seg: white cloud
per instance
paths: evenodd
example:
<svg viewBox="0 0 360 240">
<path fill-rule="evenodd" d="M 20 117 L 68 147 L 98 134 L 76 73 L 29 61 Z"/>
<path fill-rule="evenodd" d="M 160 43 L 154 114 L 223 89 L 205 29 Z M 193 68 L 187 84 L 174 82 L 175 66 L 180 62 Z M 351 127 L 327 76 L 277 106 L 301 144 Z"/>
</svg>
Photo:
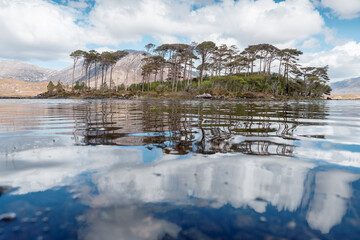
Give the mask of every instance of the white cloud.
<svg viewBox="0 0 360 240">
<path fill-rule="evenodd" d="M 165 39 L 166 34 L 171 37 L 180 36 L 199 41 L 207 40 L 212 35 L 215 42 L 238 42 L 245 45 L 263 42 L 276 43 L 280 44 L 294 39 L 303 40 L 314 34 L 321 32 L 324 22 L 321 16 L 314 8 L 313 4 L 307 0 L 288 0 L 278 3 L 271 0 L 242 0 L 235 2 L 231 0 L 225 0 L 219 3 L 209 4 L 195 10 L 191 8 L 193 1 L 136 0 L 130 1 L 98 0 L 90 15 L 89 21 L 93 27 L 92 30 L 93 42 L 113 44 L 125 41 L 139 41 L 143 35 L 160 36 Z"/>
<path fill-rule="evenodd" d="M 300 47 L 303 49 L 316 49 L 320 47 L 321 45 L 319 40 L 315 38 L 310 38 L 303 42 L 302 46 Z"/>
<path fill-rule="evenodd" d="M 332 9 L 333 13 L 337 16 L 343 19 L 349 19 L 356 18 L 360 16 L 360 1 L 358 0 L 321 0 L 321 5 L 324 7 Z"/>
<path fill-rule="evenodd" d="M 313 34 L 325 34 L 327 43 L 340 44 L 334 40 L 334 31 L 325 27 L 323 19 L 310 0 L 287 0 L 277 3 L 272 0 L 226 0 L 219 2 L 208 0 L 197 1 L 193 0 L 136 0 L 132 1 L 122 0 L 97 0 L 87 17 L 80 10 L 89 6 L 88 1 L 63 1 L 67 6 L 52 3 L 46 0 L 23 1 L 19 0 L 0 0 L 0 58 L 13 58 L 23 60 L 52 60 L 67 59 L 70 52 L 79 48 L 85 48 L 89 44 L 99 45 L 100 49 L 108 49 L 125 42 L 140 42 L 144 36 L 150 36 L 160 42 L 176 42 L 183 39 L 200 42 L 204 40 L 211 40 L 219 44 L 237 45 L 241 49 L 250 44 L 269 42 L 281 48 L 288 47 L 295 47 L 304 40 L 303 48 L 314 48 L 319 45 Z M 334 49 L 329 52 L 322 52 L 304 57 L 305 61 L 325 65 L 330 64 L 330 72 L 332 77 L 344 77 L 340 74 L 359 76 L 358 65 L 349 60 L 357 60 L 357 56 L 341 59 L 349 52 L 339 49 Z M 323 0 L 321 4 L 329 4 L 330 1 Z M 341 68 L 346 65 L 351 67 Z"/>
<path fill-rule="evenodd" d="M 323 51 L 315 53 L 308 53 L 304 54 L 301 58 L 301 62 L 305 65 L 316 66 L 322 66 L 329 65 L 329 75 L 331 79 L 336 80 L 351 78 L 360 76 L 360 44 L 354 41 L 350 41 L 346 43 L 338 46 L 328 51 Z"/>
<path fill-rule="evenodd" d="M 57 59 L 75 48 L 83 46 L 83 42 L 81 38 L 83 30 L 74 23 L 76 12 L 72 9 L 58 5 L 51 4 L 50 2 L 41 0 L 28 1 L 12 0 L 0 0 L 0 27 L 1 31 L 0 40 L 0 57 L 6 58 L 27 59 L 42 59 L 40 60 Z"/>
<path fill-rule="evenodd" d="M 19 0 L 0 0 L 0 57 L 24 60 L 32 59 L 49 60 L 57 60 L 62 57 L 67 57 L 70 52 L 78 48 L 84 48 L 88 44 L 97 44 L 101 46 L 116 45 L 126 42 L 137 42 L 147 35 L 164 42 L 166 41 L 175 42 L 181 37 L 194 41 L 212 40 L 218 43 L 236 44 L 242 46 L 263 42 L 278 44 L 285 44 L 292 41 L 300 41 L 321 32 L 324 22 L 320 15 L 309 0 L 288 0 L 278 3 L 271 0 L 240 0 L 236 2 L 232 0 L 226 0 L 217 3 L 209 0 L 200 1 L 185 0 L 181 1 L 169 0 L 136 0 L 132 1 L 120 0 L 97 0 L 88 17 L 80 11 L 89 6 L 88 1 L 63 1 L 67 6 L 57 4 L 44 0 L 25 1 Z"/>
<path fill-rule="evenodd" d="M 85 9 L 89 7 L 90 6 L 87 2 L 86 0 L 72 1 L 71 0 L 67 2 L 67 5 L 70 7 L 81 9 Z"/>
</svg>

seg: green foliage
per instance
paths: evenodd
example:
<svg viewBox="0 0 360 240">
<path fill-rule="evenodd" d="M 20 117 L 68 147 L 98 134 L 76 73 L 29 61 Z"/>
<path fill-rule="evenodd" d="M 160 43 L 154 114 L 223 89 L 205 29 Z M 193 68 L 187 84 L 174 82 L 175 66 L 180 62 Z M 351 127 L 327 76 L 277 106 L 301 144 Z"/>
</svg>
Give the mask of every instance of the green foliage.
<svg viewBox="0 0 360 240">
<path fill-rule="evenodd" d="M 76 82 L 75 87 L 74 85 L 74 90 L 81 91 L 85 90 L 86 87 L 84 82 L 83 81 L 80 85 L 79 82 Z"/>
<path fill-rule="evenodd" d="M 204 90 L 212 87 L 212 81 L 208 80 L 204 81 L 200 84 L 200 89 Z"/>
<path fill-rule="evenodd" d="M 133 91 L 134 92 L 143 90 L 142 89 L 142 84 L 131 84 L 128 88 L 129 91 Z"/>
<path fill-rule="evenodd" d="M 120 84 L 122 85 L 118 86 L 118 91 L 124 91 L 125 89 L 125 85 L 124 84 Z"/>
<path fill-rule="evenodd" d="M 106 82 L 104 82 L 100 88 L 101 91 L 104 92 L 108 91 L 108 86 Z"/>
<path fill-rule="evenodd" d="M 241 97 L 251 95 L 264 96 L 268 94 L 307 97 L 318 97 L 330 93 L 331 89 L 327 84 L 328 78 L 328 66 L 321 67 L 301 66 L 298 62 L 298 57 L 303 53 L 296 49 L 279 49 L 273 45 L 264 43 L 249 46 L 242 51 L 235 46 L 217 45 L 209 40 L 198 44 L 163 44 L 155 48 L 154 44 L 150 43 L 145 46 L 147 52 L 142 60 L 141 71 L 142 69 L 143 82 L 139 84 L 133 84 L 127 89 L 134 92 L 141 91 L 150 91 L 159 94 L 184 91 L 193 95 L 206 92 L 216 96 L 228 95 Z M 94 64 L 100 63 L 102 72 L 110 68 L 111 73 L 117 61 L 129 53 L 122 51 L 97 53 L 94 49 L 87 52 L 78 50 L 70 54 L 74 61 L 74 71 L 76 63 L 82 57 L 84 62 L 86 80 Z M 191 80 L 187 79 L 195 66 L 196 59 L 200 59 L 199 72 L 199 77 Z M 49 82 L 48 90 L 51 95 L 54 90 L 58 92 L 64 91 L 62 86 L 51 86 Z M 87 86 L 76 83 L 74 90 L 85 90 Z M 106 83 L 99 88 L 104 92 L 109 90 Z M 120 90 L 126 90 L 123 84 L 113 89 Z M 278 64 L 277 73 L 272 73 L 276 62 Z M 150 83 L 153 79 L 162 81 Z M 110 87 L 115 86 L 112 81 Z"/>
<path fill-rule="evenodd" d="M 65 92 L 65 90 L 63 86 L 60 82 L 61 81 L 59 81 L 56 86 L 55 88 L 57 93 L 61 93 Z"/>
<path fill-rule="evenodd" d="M 55 88 L 55 86 L 51 80 L 47 86 L 47 89 L 50 94 L 53 94 L 53 92 Z"/>
<path fill-rule="evenodd" d="M 163 93 L 167 91 L 168 91 L 168 90 L 167 86 L 163 84 L 158 84 L 160 85 L 156 86 L 155 91 L 159 94 Z"/>
</svg>

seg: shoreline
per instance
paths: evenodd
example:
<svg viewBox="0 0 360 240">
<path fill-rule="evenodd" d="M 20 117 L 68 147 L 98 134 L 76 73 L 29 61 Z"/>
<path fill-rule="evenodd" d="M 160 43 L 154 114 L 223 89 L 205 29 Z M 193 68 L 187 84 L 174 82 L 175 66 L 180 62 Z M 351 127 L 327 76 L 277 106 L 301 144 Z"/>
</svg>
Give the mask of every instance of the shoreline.
<svg viewBox="0 0 360 240">
<path fill-rule="evenodd" d="M 195 100 L 218 101 L 293 101 L 291 100 L 300 101 L 326 100 L 354 100 L 352 99 L 337 99 L 315 98 L 220 98 L 213 97 L 211 98 L 207 98 L 185 97 L 175 97 L 161 96 L 157 97 L 149 96 L 141 96 L 125 97 L 113 96 L 103 97 L 97 96 L 75 97 L 60 97 L 62 96 L 54 97 L 41 97 L 37 96 L 33 97 L 1 97 L 0 95 L 0 100 L 23 99 L 59 99 L 82 100 L 105 100 L 109 99 L 116 100 L 184 100 L 188 101 Z M 356 100 L 360 100 L 360 99 L 353 99 Z"/>
<path fill-rule="evenodd" d="M 60 95 L 55 95 L 57 94 L 50 95 L 47 93 L 43 93 L 36 96 L 0 96 L 0 99 L 79 99 L 83 100 L 90 99 L 96 99 L 100 100 L 105 99 L 133 100 L 144 100 L 148 99 L 155 100 L 209 100 L 232 101 L 246 101 L 250 100 L 265 101 L 276 101 L 299 100 L 360 100 L 360 95 L 356 94 L 350 94 L 328 95 L 319 98 L 284 96 L 276 96 L 253 92 L 248 93 L 242 97 L 226 96 L 223 95 L 215 96 L 203 94 L 201 95 L 197 95 L 181 92 L 165 94 L 157 94 L 156 92 L 138 93 L 131 92 L 115 93 L 103 93 L 99 94 L 89 93 L 72 94 L 72 93 L 67 92 Z"/>
</svg>

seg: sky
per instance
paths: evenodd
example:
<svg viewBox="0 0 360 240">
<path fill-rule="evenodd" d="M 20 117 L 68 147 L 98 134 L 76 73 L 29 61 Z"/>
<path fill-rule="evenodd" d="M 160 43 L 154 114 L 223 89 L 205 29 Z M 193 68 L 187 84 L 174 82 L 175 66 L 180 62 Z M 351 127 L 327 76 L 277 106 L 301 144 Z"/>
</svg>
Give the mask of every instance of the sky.
<svg viewBox="0 0 360 240">
<path fill-rule="evenodd" d="M 163 43 L 187 43 L 211 40 L 218 44 L 236 45 L 241 49 L 254 44 L 269 43 L 281 48 L 297 48 L 304 52 L 300 59 L 301 64 L 315 66 L 329 65 L 329 75 L 332 81 L 360 77 L 360 0 L 166 0 L 0 0 L 0 59 L 13 59 L 32 63 L 44 67 L 59 69 L 69 66 L 72 60 L 69 56 L 72 51 L 79 49 L 87 50 L 94 49 L 99 51 L 125 49 L 143 50 L 145 45 L 150 42 L 159 45 Z"/>
</svg>

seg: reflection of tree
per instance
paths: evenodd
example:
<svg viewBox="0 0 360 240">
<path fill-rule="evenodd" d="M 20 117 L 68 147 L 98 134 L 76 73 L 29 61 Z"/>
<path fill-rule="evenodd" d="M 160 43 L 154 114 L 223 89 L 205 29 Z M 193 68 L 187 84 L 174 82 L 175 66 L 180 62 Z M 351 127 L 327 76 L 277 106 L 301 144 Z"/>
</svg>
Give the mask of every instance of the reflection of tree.
<svg viewBox="0 0 360 240">
<path fill-rule="evenodd" d="M 185 154 L 191 152 L 210 154 L 218 152 L 241 152 L 246 154 L 263 155 L 278 155 L 289 156 L 293 155 L 294 149 L 293 141 L 296 140 L 295 130 L 303 118 L 325 118 L 324 107 L 321 103 L 298 103 L 244 102 L 240 103 L 220 102 L 191 102 L 169 101 L 136 102 L 96 101 L 86 105 L 74 106 L 75 116 L 76 128 L 75 132 L 83 136 L 82 143 L 92 145 L 153 145 L 163 149 L 164 153 L 179 154 Z M 314 104 L 318 106 L 308 107 Z"/>
</svg>

